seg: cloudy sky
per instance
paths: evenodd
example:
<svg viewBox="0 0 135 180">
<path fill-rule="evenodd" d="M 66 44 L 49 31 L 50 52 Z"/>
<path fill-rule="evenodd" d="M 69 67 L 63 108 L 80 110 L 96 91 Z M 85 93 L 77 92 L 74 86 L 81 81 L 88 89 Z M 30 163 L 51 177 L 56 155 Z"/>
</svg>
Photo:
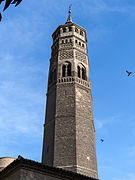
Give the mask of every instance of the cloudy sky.
<svg viewBox="0 0 135 180">
<path fill-rule="evenodd" d="M 33 1 L 24 0 L 19 6 L 15 8 L 13 6 L 9 7 L 3 15 L 3 19 L 0 25 L 0 157 L 7 156 L 16 157 L 20 154 L 26 158 L 41 161 L 43 131 L 43 127 L 45 110 L 45 103 L 49 63 L 49 59 L 51 55 L 51 50 L 52 40 L 51 35 L 58 25 L 66 23 L 68 7 L 72 3 L 72 17 L 73 21 L 83 27 L 87 30 L 89 58 L 93 100 L 94 116 L 96 132 L 97 160 L 98 164 L 99 178 L 102 180 L 135 180 L 135 173 L 134 169 L 135 165 L 135 1 L 131 0 L 48 0 L 31 0 Z M 128 77 L 125 71 L 128 70 L 134 72 Z M 99 142 L 101 138 L 104 138 L 104 143 Z M 3 6 L 0 9 L 1 11 Z"/>
</svg>

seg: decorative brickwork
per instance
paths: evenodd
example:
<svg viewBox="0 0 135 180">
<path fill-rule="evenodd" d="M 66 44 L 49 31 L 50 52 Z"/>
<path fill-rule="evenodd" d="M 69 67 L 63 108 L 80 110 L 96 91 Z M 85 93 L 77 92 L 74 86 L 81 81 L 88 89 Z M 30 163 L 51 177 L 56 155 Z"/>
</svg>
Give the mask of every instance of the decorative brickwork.
<svg viewBox="0 0 135 180">
<path fill-rule="evenodd" d="M 70 59 L 73 58 L 73 50 L 68 50 L 64 51 L 61 51 L 60 54 L 60 60 L 66 59 Z"/>
<path fill-rule="evenodd" d="M 80 61 L 86 64 L 87 64 L 86 57 L 87 56 L 82 53 L 78 51 L 75 51 L 75 58 Z"/>
</svg>

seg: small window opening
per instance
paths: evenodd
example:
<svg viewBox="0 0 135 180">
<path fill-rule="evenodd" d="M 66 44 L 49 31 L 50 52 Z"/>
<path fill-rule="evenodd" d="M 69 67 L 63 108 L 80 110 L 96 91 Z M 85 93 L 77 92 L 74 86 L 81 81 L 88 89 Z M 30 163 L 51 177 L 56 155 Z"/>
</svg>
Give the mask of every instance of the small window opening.
<svg viewBox="0 0 135 180">
<path fill-rule="evenodd" d="M 64 44 L 64 40 L 62 40 L 62 44 Z"/>
<path fill-rule="evenodd" d="M 73 31 L 72 30 L 72 27 L 69 27 L 69 32 Z"/>
<path fill-rule="evenodd" d="M 62 70 L 62 77 L 65 77 L 65 73 L 66 67 L 67 66 L 63 65 Z"/>
<path fill-rule="evenodd" d="M 78 29 L 76 28 L 75 27 L 75 32 L 79 33 L 78 32 Z"/>
<path fill-rule="evenodd" d="M 71 64 L 68 64 L 67 69 L 67 76 L 71 76 Z"/>
<path fill-rule="evenodd" d="M 82 47 L 84 47 L 84 44 L 82 44 Z"/>
<path fill-rule="evenodd" d="M 63 28 L 63 33 L 67 32 L 66 31 L 66 28 Z"/>
<path fill-rule="evenodd" d="M 83 31 L 80 31 L 80 35 L 84 36 L 83 35 Z"/>
<path fill-rule="evenodd" d="M 70 39 L 70 43 L 72 43 L 72 39 Z"/>
<path fill-rule="evenodd" d="M 81 46 L 81 42 L 79 42 L 80 47 Z"/>
<path fill-rule="evenodd" d="M 77 43 L 77 40 L 75 40 L 75 43 Z"/>
<path fill-rule="evenodd" d="M 80 79 L 80 67 L 78 65 L 78 76 Z"/>
<path fill-rule="evenodd" d="M 85 73 L 86 75 L 85 71 L 84 67 L 83 69 L 82 67 L 82 79 L 84 79 L 85 81 L 86 76 Z"/>
<path fill-rule="evenodd" d="M 68 42 L 67 38 L 65 42 L 68 43 Z"/>
</svg>

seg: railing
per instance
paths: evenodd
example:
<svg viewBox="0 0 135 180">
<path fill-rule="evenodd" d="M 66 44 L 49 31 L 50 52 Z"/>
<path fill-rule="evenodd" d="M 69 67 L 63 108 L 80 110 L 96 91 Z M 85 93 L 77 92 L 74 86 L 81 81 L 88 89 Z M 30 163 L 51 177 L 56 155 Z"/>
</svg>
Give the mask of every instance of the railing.
<svg viewBox="0 0 135 180">
<path fill-rule="evenodd" d="M 58 83 L 69 82 L 73 82 L 74 80 L 74 78 L 72 77 L 61 77 L 63 78 L 59 78 L 57 81 Z"/>
<path fill-rule="evenodd" d="M 69 83 L 76 82 L 84 86 L 89 87 L 90 87 L 90 83 L 80 78 L 76 77 L 75 78 L 73 77 L 61 77 L 63 78 L 59 78 L 57 81 L 57 83 Z"/>
</svg>

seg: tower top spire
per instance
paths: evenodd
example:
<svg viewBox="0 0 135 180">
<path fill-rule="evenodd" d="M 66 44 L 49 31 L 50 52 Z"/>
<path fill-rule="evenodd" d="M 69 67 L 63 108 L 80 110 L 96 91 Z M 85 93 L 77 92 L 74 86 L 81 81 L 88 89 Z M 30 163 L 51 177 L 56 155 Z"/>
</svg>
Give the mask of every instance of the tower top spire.
<svg viewBox="0 0 135 180">
<path fill-rule="evenodd" d="M 69 12 L 68 18 L 66 23 L 71 23 L 72 22 L 71 11 L 71 6 L 73 5 L 70 5 L 69 8 L 68 14 Z"/>
</svg>

